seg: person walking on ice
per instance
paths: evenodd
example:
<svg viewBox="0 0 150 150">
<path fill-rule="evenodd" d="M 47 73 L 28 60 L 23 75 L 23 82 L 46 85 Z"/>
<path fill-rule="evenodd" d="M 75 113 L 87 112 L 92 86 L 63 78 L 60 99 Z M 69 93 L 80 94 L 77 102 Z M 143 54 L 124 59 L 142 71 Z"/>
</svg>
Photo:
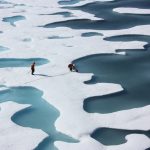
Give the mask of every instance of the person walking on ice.
<svg viewBox="0 0 150 150">
<path fill-rule="evenodd" d="M 31 66 L 31 74 L 34 75 L 35 69 L 35 62 L 33 62 Z"/>
</svg>

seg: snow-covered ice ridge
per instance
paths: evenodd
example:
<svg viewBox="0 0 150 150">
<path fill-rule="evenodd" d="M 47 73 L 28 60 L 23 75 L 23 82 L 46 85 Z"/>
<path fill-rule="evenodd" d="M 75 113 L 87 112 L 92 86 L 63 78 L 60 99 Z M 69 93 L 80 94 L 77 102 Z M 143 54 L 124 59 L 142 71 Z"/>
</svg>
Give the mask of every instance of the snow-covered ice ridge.
<svg viewBox="0 0 150 150">
<path fill-rule="evenodd" d="M 141 130 L 150 130 L 150 106 L 128 110 L 107 114 L 97 114 L 99 113 L 89 114 L 83 110 L 83 103 L 84 99 L 89 97 L 109 94 L 124 90 L 121 85 L 113 83 L 102 83 L 87 85 L 83 82 L 91 79 L 92 74 L 88 74 L 70 73 L 67 67 L 70 62 L 78 58 L 92 54 L 107 53 L 116 53 L 115 49 L 142 49 L 146 42 L 133 41 L 131 42 L 116 42 L 118 43 L 103 40 L 103 38 L 116 35 L 137 34 L 150 35 L 150 25 L 146 25 L 136 26 L 128 29 L 116 30 L 99 30 L 87 29 L 77 30 L 66 27 L 52 28 L 42 28 L 41 26 L 50 23 L 75 19 L 90 19 L 91 21 L 98 20 L 103 20 L 103 18 L 98 18 L 92 14 L 85 12 L 64 8 L 55 0 L 7 0 L 8 4 L 3 4 L 0 10 L 0 31 L 3 31 L 0 35 L 0 46 L 9 47 L 8 51 L 0 52 L 0 58 L 44 58 L 51 61 L 47 64 L 35 68 L 37 73 L 50 76 L 50 77 L 31 76 L 29 73 L 29 68 L 22 67 L 20 68 L 0 68 L 0 84 L 7 87 L 18 86 L 33 86 L 43 91 L 44 93 L 44 99 L 46 100 L 60 111 L 60 115 L 55 124 L 57 130 L 73 137 L 79 140 L 79 143 L 67 143 L 60 141 L 55 142 L 55 146 L 60 150 L 123 150 L 142 150 L 150 147 L 150 140 L 147 136 L 139 134 L 134 134 L 126 136 L 127 142 L 121 145 L 107 146 L 103 145 L 89 136 L 96 128 L 105 127 L 120 129 Z M 11 116 L 16 113 L 16 112 L 30 106 L 26 105 L 23 105 L 11 102 L 0 103 L 0 117 L 2 125 L 0 127 L 0 149 L 7 150 L 15 150 L 19 149 L 24 150 L 30 150 L 34 148 L 48 135 L 39 129 L 37 129 L 22 127 L 13 123 L 11 120 Z M 2 21 L 3 18 L 17 16 L 19 15 L 24 16 L 25 20 L 16 21 L 14 26 L 7 22 Z M 81 35 L 86 32 L 95 32 L 102 33 L 103 36 L 82 37 Z M 68 11 L 74 15 L 69 18 L 59 15 L 48 15 L 54 13 Z M 76 5 L 80 5 L 87 4 L 94 1 L 88 0 L 78 2 Z M 65 37 L 70 37 L 72 38 L 52 39 L 47 38 L 52 36 Z M 24 39 L 31 39 L 27 42 L 24 42 Z M 21 141 L 19 145 L 17 140 Z"/>
<path fill-rule="evenodd" d="M 138 14 L 150 14 L 150 10 L 148 9 L 144 9 L 130 8 L 115 8 L 113 11 L 121 13 L 125 13 Z"/>
</svg>

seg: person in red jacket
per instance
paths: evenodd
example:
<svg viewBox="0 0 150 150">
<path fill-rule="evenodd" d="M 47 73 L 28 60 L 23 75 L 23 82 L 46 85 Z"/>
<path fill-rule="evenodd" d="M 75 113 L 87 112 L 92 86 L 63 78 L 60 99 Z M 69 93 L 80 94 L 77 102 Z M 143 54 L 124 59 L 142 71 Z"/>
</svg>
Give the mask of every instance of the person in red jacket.
<svg viewBox="0 0 150 150">
<path fill-rule="evenodd" d="M 76 69 L 75 64 L 69 64 L 68 67 L 72 73 L 72 71 L 78 72 L 77 67 Z"/>
<path fill-rule="evenodd" d="M 31 74 L 34 75 L 35 69 L 35 62 L 33 62 L 31 66 Z"/>
</svg>

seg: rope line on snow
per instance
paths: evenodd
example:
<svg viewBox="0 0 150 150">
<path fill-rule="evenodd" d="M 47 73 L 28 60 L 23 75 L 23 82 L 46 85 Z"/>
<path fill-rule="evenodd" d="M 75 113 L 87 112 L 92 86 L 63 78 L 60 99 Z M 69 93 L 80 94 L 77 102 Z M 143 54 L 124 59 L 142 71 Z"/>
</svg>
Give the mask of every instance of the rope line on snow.
<svg viewBox="0 0 150 150">
<path fill-rule="evenodd" d="M 70 73 L 71 72 L 68 72 L 60 74 L 49 76 L 50 75 L 38 74 L 34 74 L 34 77 L 36 75 L 41 76 L 43 76 L 37 79 L 26 82 L 22 83 L 24 84 L 28 84 L 39 80 L 45 79 L 47 79 L 43 77 L 47 77 L 48 78 L 53 77 L 62 76 Z"/>
</svg>

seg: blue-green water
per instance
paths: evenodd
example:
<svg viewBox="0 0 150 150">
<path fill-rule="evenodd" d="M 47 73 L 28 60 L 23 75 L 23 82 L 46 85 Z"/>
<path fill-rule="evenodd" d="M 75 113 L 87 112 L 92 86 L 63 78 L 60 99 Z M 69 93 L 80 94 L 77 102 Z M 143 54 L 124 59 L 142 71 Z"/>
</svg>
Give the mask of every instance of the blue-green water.
<svg viewBox="0 0 150 150">
<path fill-rule="evenodd" d="M 58 13 L 54 13 L 50 15 L 62 15 L 64 17 L 73 17 L 73 14 L 69 12 L 56 12 Z"/>
<path fill-rule="evenodd" d="M 49 60 L 42 58 L 0 58 L 0 68 L 11 67 L 30 67 L 33 62 L 35 62 L 37 66 L 46 64 L 50 61 Z"/>
<path fill-rule="evenodd" d="M 125 138 L 125 136 L 129 135 L 130 134 L 144 134 L 148 137 L 150 138 L 150 131 L 146 131 L 134 130 L 125 130 L 117 129 L 105 128 L 102 128 L 98 129 L 91 134 L 91 138 L 92 137 L 98 141 L 105 145 L 117 145 L 122 144 L 126 142 L 127 142 Z"/>
<path fill-rule="evenodd" d="M 4 0 L 0 0 L 0 4 L 11 4 L 11 3 Z"/>
<path fill-rule="evenodd" d="M 81 36 L 84 37 L 99 36 L 103 36 L 103 34 L 96 32 L 85 32 L 87 33 L 82 33 Z"/>
<path fill-rule="evenodd" d="M 150 71 L 149 67 L 150 65 L 150 53 L 147 49 L 147 51 L 137 51 L 139 52 L 133 51 L 128 51 L 126 55 L 109 54 L 95 55 L 83 58 L 75 62 L 80 72 L 93 73 L 94 73 L 94 76 L 91 81 L 86 82 L 89 83 L 105 82 L 110 83 L 117 83 L 122 85 L 124 89 L 124 91 L 113 94 L 102 96 L 93 97 L 89 98 L 84 101 L 84 109 L 89 112 L 93 112 L 106 113 L 114 112 L 120 110 L 130 109 L 132 108 L 145 106 L 150 104 L 150 95 L 149 91 L 150 87 L 150 75 L 149 77 Z"/>
<path fill-rule="evenodd" d="M 62 7 L 65 9 L 73 9 L 87 12 L 88 13 L 92 14 L 96 17 L 101 18 L 103 18 L 103 20 L 99 20 L 81 19 L 73 19 L 51 23 L 44 25 L 43 27 L 47 28 L 51 28 L 62 27 L 62 26 L 71 28 L 76 29 L 85 29 L 104 30 L 115 30 L 129 28 L 140 25 L 145 25 L 150 24 L 150 15 L 148 14 L 145 15 L 141 14 L 127 14 L 114 12 L 113 9 L 119 7 L 130 7 L 150 9 L 150 1 L 148 0 L 117 0 L 106 2 L 100 2 L 94 1 L 90 3 L 80 6 L 73 6 L 71 7 L 66 5 L 68 4 L 71 4 L 79 2 L 75 0 L 76 1 L 60 1 L 60 3 L 65 5 L 67 6 Z"/>
<path fill-rule="evenodd" d="M 58 3 L 61 5 L 70 5 L 75 4 L 81 1 L 79 0 L 60 0 Z"/>
<path fill-rule="evenodd" d="M 144 46 L 143 50 L 121 50 L 126 51 L 126 55 L 110 54 L 103 54 L 95 55 L 84 57 L 74 61 L 78 68 L 81 73 L 94 73 L 94 75 L 90 81 L 84 82 L 87 84 L 93 84 L 98 82 L 102 82 L 117 83 L 123 85 L 124 91 L 111 94 L 110 95 L 93 97 L 87 98 L 84 102 L 84 106 L 83 106 L 86 111 L 90 112 L 109 113 L 117 111 L 122 110 L 145 106 L 150 104 L 150 95 L 149 91 L 150 85 L 150 75 L 149 77 L 150 71 L 149 67 L 150 65 L 150 54 L 149 43 Z M 140 41 L 149 42 L 150 38 L 149 36 L 139 35 L 121 35 L 119 36 L 108 37 L 104 40 L 110 40 L 115 42 L 118 41 L 136 41 L 136 40 Z"/>
<path fill-rule="evenodd" d="M 19 15 L 17 16 L 7 17 L 2 19 L 2 21 L 7 22 L 9 22 L 11 25 L 15 27 L 15 25 L 16 27 L 15 22 L 22 20 L 23 20 L 27 19 L 23 16 Z"/>
<path fill-rule="evenodd" d="M 25 38 L 21 41 L 26 42 L 31 42 L 33 40 L 30 38 Z"/>
<path fill-rule="evenodd" d="M 125 110 L 148 105 L 150 104 L 150 96 L 149 92 L 150 86 L 150 43 L 149 45 L 150 36 L 129 34 L 127 35 L 121 35 L 103 38 L 104 40 L 116 42 L 119 41 L 143 41 L 148 42 L 143 49 L 137 50 L 115 50 L 118 51 L 126 51 L 128 55 L 124 56 L 113 54 L 93 55 L 79 59 L 75 62 L 80 73 L 95 73 L 91 80 L 85 82 L 85 84 L 94 84 L 100 82 L 117 83 L 123 85 L 124 91 L 104 96 L 90 97 L 85 99 L 83 107 L 85 111 L 91 113 L 95 112 L 100 113 L 109 113 L 121 110 Z M 113 12 L 113 9 L 119 7 L 129 7 L 146 9 L 150 9 L 150 1 L 146 0 L 119 0 L 98 2 L 94 1 L 84 5 L 76 7 L 72 5 L 81 1 L 77 0 L 60 0 L 59 3 L 66 11 L 46 15 L 62 15 L 63 17 L 67 17 L 68 20 L 45 24 L 46 25 L 40 27 L 50 28 L 63 27 L 67 27 L 75 29 L 113 30 L 124 29 L 142 25 L 146 25 L 150 24 L 150 15 L 122 13 Z M 13 87 L 8 90 L 1 91 L 0 96 L 1 101 L 13 100 L 19 103 L 27 103 L 32 105 L 31 107 L 16 113 L 12 118 L 13 121 L 22 126 L 29 126 L 29 127 L 41 129 L 50 135 L 50 136 L 40 143 L 36 150 L 53 150 L 57 149 L 53 146 L 54 141 L 59 140 L 69 142 L 77 142 L 77 141 L 61 133 L 57 132 L 54 126 L 54 122 L 59 116 L 59 112 L 42 98 L 43 92 L 32 87 Z M 134 133 L 144 134 L 150 137 L 150 131 L 142 131 L 132 130 L 134 131 L 104 128 L 103 128 L 92 133 L 92 137 L 106 145 L 114 145 L 126 142 L 125 137 L 126 135 Z M 45 59 L 34 58 L 30 59 L 0 58 L 0 68 L 9 67 L 29 67 L 34 60 L 38 66 L 49 62 Z M 92 14 L 96 17 L 105 19 L 104 20 L 74 19 L 69 19 L 73 16 L 68 10 L 80 10 Z M 3 21 L 8 22 L 13 26 L 15 26 L 15 22 L 26 18 L 20 15 L 11 17 L 3 18 Z M 88 32 L 88 31 L 80 35 L 84 37 L 97 36 L 97 32 Z M 70 38 L 72 37 L 49 36 L 48 39 L 57 39 Z M 23 42 L 30 42 L 30 39 L 26 38 Z M 0 3 L 8 3 L 0 0 Z"/>
<path fill-rule="evenodd" d="M 125 56 L 114 54 L 107 54 L 95 55 L 79 59 L 79 60 L 75 61 L 76 65 L 80 72 L 85 73 L 94 73 L 93 77 L 90 81 L 86 81 L 85 84 L 94 84 L 99 82 L 118 83 L 122 85 L 124 89 L 124 91 L 104 96 L 90 97 L 84 100 L 84 110 L 91 113 L 95 112 L 100 113 L 109 113 L 117 111 L 150 105 L 150 91 L 149 93 L 150 85 L 150 51 L 147 49 L 139 51 L 127 51 L 127 55 Z M 102 128 L 97 130 L 91 135 L 92 137 L 105 145 L 116 145 L 121 144 L 126 142 L 125 137 L 126 135 L 136 133 L 140 134 L 144 134 L 150 138 L 150 131 L 125 130 L 117 129 Z"/>
<path fill-rule="evenodd" d="M 139 41 L 150 42 L 150 36 L 148 35 L 133 34 L 128 34 L 124 35 L 118 35 L 104 38 L 104 40 L 116 42 L 119 41 L 125 41 L 123 42 L 132 41 Z"/>
<path fill-rule="evenodd" d="M 56 148 L 54 146 L 54 141 L 58 140 L 68 142 L 77 142 L 77 141 L 68 136 L 56 131 L 54 124 L 56 120 L 59 116 L 59 111 L 54 107 L 47 102 L 42 98 L 43 94 L 43 92 L 33 87 L 25 86 L 27 87 L 12 87 L 6 90 L 2 91 L 0 91 L 0 102 L 13 101 L 22 104 L 31 104 L 32 106 L 28 108 L 22 110 L 13 115 L 11 119 L 12 119 L 12 121 L 19 125 L 26 127 L 36 128 L 37 129 L 41 129 L 49 135 L 49 137 L 47 138 L 38 145 L 40 146 L 37 146 L 36 150 L 56 150 Z"/>
<path fill-rule="evenodd" d="M 0 47 L 0 52 L 9 50 L 9 48 L 1 46 Z"/>
<path fill-rule="evenodd" d="M 96 112 L 99 113 L 107 113 L 116 112 L 116 111 L 129 109 L 146 106 L 146 105 L 150 105 L 150 91 L 149 93 L 150 85 L 150 48 L 149 43 L 144 46 L 144 48 L 140 50 L 119 50 L 121 51 L 125 51 L 127 55 L 109 54 L 102 54 L 87 56 L 74 61 L 80 73 L 93 73 L 94 75 L 91 80 L 85 82 L 85 84 L 94 84 L 99 82 L 116 83 L 120 84 L 124 87 L 124 91 L 111 94 L 103 96 L 91 97 L 84 100 L 84 110 L 90 113 Z M 126 142 L 125 137 L 126 135 L 134 133 L 144 134 L 150 137 L 150 131 L 124 130 L 104 128 L 96 130 L 91 136 L 95 139 L 101 142 L 106 145 L 112 145 L 121 144 Z M 119 35 L 121 36 L 117 36 L 105 38 L 105 40 L 118 41 L 136 41 L 134 40 L 149 42 L 149 36 L 139 35 L 127 35 L 123 36 Z"/>
<path fill-rule="evenodd" d="M 39 14 L 42 15 L 60 15 L 66 18 L 68 17 L 72 17 L 75 16 L 71 13 L 67 11 L 62 11 L 64 12 L 59 12 L 48 14 Z"/>
<path fill-rule="evenodd" d="M 71 37 L 66 37 L 54 36 L 49 36 L 48 39 L 64 39 L 73 38 Z"/>
</svg>

